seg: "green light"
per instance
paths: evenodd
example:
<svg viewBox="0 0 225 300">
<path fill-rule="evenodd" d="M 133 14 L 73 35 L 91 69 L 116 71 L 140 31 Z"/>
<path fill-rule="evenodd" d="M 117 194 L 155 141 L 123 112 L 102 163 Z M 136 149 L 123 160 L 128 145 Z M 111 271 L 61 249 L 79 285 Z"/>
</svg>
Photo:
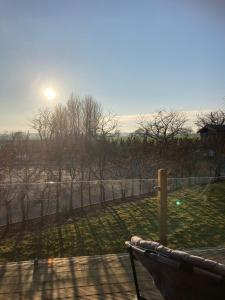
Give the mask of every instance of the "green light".
<svg viewBox="0 0 225 300">
<path fill-rule="evenodd" d="M 176 202 L 176 206 L 177 204 L 178 206 L 182 204 L 183 203 L 179 200 L 177 200 Z"/>
</svg>

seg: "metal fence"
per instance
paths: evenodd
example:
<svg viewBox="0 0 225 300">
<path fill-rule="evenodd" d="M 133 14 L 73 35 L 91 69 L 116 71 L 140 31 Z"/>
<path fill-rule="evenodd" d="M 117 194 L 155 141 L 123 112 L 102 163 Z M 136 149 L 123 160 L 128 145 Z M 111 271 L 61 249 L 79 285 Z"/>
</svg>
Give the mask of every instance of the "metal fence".
<svg viewBox="0 0 225 300">
<path fill-rule="evenodd" d="M 140 196 L 154 194 L 156 191 L 157 180 L 153 179 L 127 179 L 125 180 L 83 181 L 75 182 L 58 182 L 36 183 L 25 184 L 21 183 L 4 185 L 0 185 L 0 225 L 10 224 L 11 223 L 20 222 L 57 213 L 67 212 L 72 209 L 75 209 L 89 207 L 99 204 L 103 204 L 109 201 L 122 200 Z"/>
<path fill-rule="evenodd" d="M 90 207 L 99 204 L 103 204 L 109 201 L 120 200 L 122 201 L 146 195 L 156 195 L 158 183 L 157 179 L 125 179 L 121 180 L 115 180 L 67 182 L 24 183 L 4 184 L 0 184 L 0 225 L 10 224 L 38 218 L 57 213 L 66 212 L 75 209 Z M 190 177 L 188 178 L 168 178 L 168 190 L 173 191 L 180 188 L 196 185 L 204 185 L 214 181 L 214 177 Z"/>
</svg>

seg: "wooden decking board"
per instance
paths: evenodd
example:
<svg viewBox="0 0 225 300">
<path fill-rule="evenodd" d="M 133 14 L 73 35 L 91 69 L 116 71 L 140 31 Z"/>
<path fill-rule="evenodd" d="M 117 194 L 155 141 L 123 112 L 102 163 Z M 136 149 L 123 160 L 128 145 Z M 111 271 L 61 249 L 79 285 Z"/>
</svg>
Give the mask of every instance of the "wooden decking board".
<svg viewBox="0 0 225 300">
<path fill-rule="evenodd" d="M 116 254 L 90 257 L 60 258 L 39 261 L 38 267 L 34 267 L 33 261 L 20 262 L 9 263 L 0 265 L 0 300 L 16 299 L 25 300 L 41 300 L 64 299 L 103 300 L 135 299 L 135 292 L 128 254 L 123 254 L 117 255 Z M 137 266 L 142 289 L 149 295 L 151 300 L 162 300 L 162 298 L 154 286 L 148 273 L 141 266 Z M 191 252 L 196 255 L 200 255 L 220 262 L 225 263 L 225 249 L 193 250 Z"/>
<path fill-rule="evenodd" d="M 106 271 L 113 270 L 124 268 L 126 271 L 130 265 L 129 261 L 125 262 L 127 263 L 122 264 L 115 262 L 115 264 L 101 265 L 95 267 L 95 268 L 90 267 L 88 266 L 92 263 L 87 263 L 86 267 L 82 268 L 78 267 L 70 266 L 61 267 L 61 269 L 55 268 L 56 267 L 47 266 L 47 264 L 45 268 L 41 267 L 38 267 L 36 273 L 39 274 L 49 274 L 53 273 L 56 274 L 60 274 L 63 272 L 67 273 L 71 273 L 73 269 L 77 271 L 75 272 L 86 272 L 88 271 L 94 273 L 99 270 L 100 266 L 104 271 L 104 267 L 108 270 Z M 0 272 L 0 279 L 2 275 L 7 276 L 18 276 L 15 274 L 19 274 L 22 270 L 12 269 L 14 270 L 7 269 L 7 270 Z M 33 266 L 29 269 L 22 269 L 23 272 L 26 272 L 26 274 L 33 275 L 34 271 L 34 267 Z"/>
<path fill-rule="evenodd" d="M 92 270 L 98 269 L 100 265 L 105 266 L 103 265 L 107 265 L 107 268 L 111 267 L 115 268 L 120 266 L 122 264 L 127 265 L 125 266 L 129 265 L 129 261 L 127 259 L 127 255 L 126 257 L 122 257 L 122 259 L 119 256 L 119 254 L 117 259 L 113 258 L 112 260 L 101 261 L 103 260 L 97 261 L 96 259 L 79 263 L 78 262 L 74 262 L 68 258 L 67 260 L 63 259 L 63 262 L 59 263 L 54 261 L 52 259 L 50 264 L 47 260 L 46 262 L 42 262 L 42 261 L 38 263 L 38 269 L 41 270 L 50 270 L 52 266 L 53 264 L 54 266 L 54 271 L 56 272 L 60 272 L 65 271 L 62 269 L 67 269 L 71 267 L 72 265 L 77 270 L 94 269 Z M 12 272 L 15 271 L 19 271 L 22 267 L 23 271 L 25 270 L 29 270 L 33 271 L 34 262 L 30 262 L 30 264 L 26 263 L 25 262 L 24 266 L 20 263 L 19 267 L 16 263 L 11 264 L 8 266 L 0 266 L 0 277 L 3 272 L 6 273 L 8 270 Z"/>
<path fill-rule="evenodd" d="M 1 294 L 1 290 L 5 285 L 10 286 L 14 286 L 17 284 L 21 284 L 26 285 L 31 283 L 36 284 L 43 284 L 43 283 L 47 284 L 50 282 L 56 284 L 61 282 L 66 284 L 70 281 L 75 280 L 80 283 L 84 284 L 84 282 L 89 284 L 92 282 L 97 282 L 102 283 L 106 282 L 113 283 L 118 281 L 122 281 L 129 278 L 131 280 L 133 279 L 133 275 L 127 273 L 123 270 L 118 270 L 118 272 L 116 273 L 111 273 L 109 278 L 107 275 L 109 274 L 103 274 L 105 273 L 100 274 L 102 275 L 93 273 L 94 274 L 76 274 L 75 278 L 70 274 L 66 276 L 65 277 L 63 273 L 59 276 L 52 276 L 50 273 L 47 277 L 43 276 L 36 278 L 32 276 L 30 276 L 26 278 L 26 276 L 22 275 L 22 279 L 15 276 L 13 277 L 6 277 L 3 279 L 5 280 L 0 282 L 0 292 Z M 142 273 L 139 278 L 144 280 L 146 276 Z"/>
<path fill-rule="evenodd" d="M 31 282 L 14 282 L 16 283 L 10 282 L 11 283 L 6 282 L 0 286 L 0 294 L 4 293 L 8 293 L 9 289 L 12 292 L 18 292 L 22 290 L 24 291 L 28 291 L 32 284 L 34 288 L 35 286 L 35 290 L 42 290 L 44 286 L 45 290 L 49 289 L 62 288 L 70 288 L 74 286 L 74 284 L 72 280 L 62 280 L 60 279 L 56 280 L 52 280 L 39 282 L 38 281 L 34 282 L 30 281 Z M 94 280 L 88 280 L 84 277 L 76 279 L 75 284 L 77 288 L 82 287 L 99 286 L 107 284 L 110 285 L 121 284 L 125 284 L 131 282 L 132 282 L 133 279 L 131 275 L 130 277 L 124 276 L 113 276 L 109 278 L 105 277 L 106 278 L 100 278 L 100 279 L 96 277 L 92 279 Z M 138 278 L 142 281 L 142 285 L 144 284 L 149 285 L 149 280 L 143 275 L 142 275 Z"/>
<path fill-rule="evenodd" d="M 109 299 L 125 299 L 121 297 L 124 295 L 131 297 L 126 299 L 136 299 L 135 294 L 133 289 L 125 290 L 118 289 L 98 290 L 84 290 L 86 289 L 74 291 L 74 289 L 60 289 L 62 290 L 56 289 L 58 290 L 45 290 L 41 292 L 19 293 L 8 294 L 4 294 L 0 295 L 0 299 L 56 299 Z M 159 294 L 155 290 L 147 289 L 148 294 L 151 294 L 151 300 L 155 299 L 162 300 Z"/>
</svg>

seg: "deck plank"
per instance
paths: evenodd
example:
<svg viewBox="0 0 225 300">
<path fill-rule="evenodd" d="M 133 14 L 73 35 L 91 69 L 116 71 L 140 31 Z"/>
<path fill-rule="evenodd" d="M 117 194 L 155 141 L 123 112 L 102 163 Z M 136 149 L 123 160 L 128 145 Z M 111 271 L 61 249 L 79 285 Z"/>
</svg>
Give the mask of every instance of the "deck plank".
<svg viewBox="0 0 225 300">
<path fill-rule="evenodd" d="M 44 260 L 40 260 L 37 268 L 32 261 L 9 263 L 0 265 L 0 300 L 16 299 L 25 300 L 40 300 L 65 299 L 104 300 L 135 299 L 135 291 L 128 254 L 108 255 L 88 257 L 60 258 Z M 148 273 L 141 266 L 137 266 L 142 289 L 148 294 L 150 299 L 155 300 L 162 300 L 160 294 L 155 287 Z M 213 259 L 225 264 L 225 249 L 220 249 L 194 250 L 189 251 L 193 254 Z"/>
</svg>

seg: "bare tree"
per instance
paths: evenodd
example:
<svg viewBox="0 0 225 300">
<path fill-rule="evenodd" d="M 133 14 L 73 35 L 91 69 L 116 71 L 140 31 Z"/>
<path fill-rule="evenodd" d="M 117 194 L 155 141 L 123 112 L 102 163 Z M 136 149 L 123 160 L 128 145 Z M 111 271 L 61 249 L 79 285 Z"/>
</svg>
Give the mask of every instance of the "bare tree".
<svg viewBox="0 0 225 300">
<path fill-rule="evenodd" d="M 52 136 L 53 132 L 52 115 L 52 111 L 46 108 L 44 109 L 39 109 L 38 113 L 37 113 L 31 121 L 30 124 L 31 128 L 35 130 L 38 134 L 41 141 L 45 140 L 50 140 Z"/>
<path fill-rule="evenodd" d="M 219 110 L 208 113 L 197 114 L 197 119 L 195 123 L 195 125 L 199 128 L 201 128 L 205 126 L 206 125 L 224 125 L 225 123 L 225 111 L 224 111 L 220 109 Z"/>
<path fill-rule="evenodd" d="M 138 123 L 139 125 L 139 132 L 145 136 L 149 137 L 157 142 L 161 142 L 165 143 L 177 137 L 186 133 L 187 129 L 184 127 L 187 120 L 184 114 L 180 112 L 170 111 L 172 112 L 163 111 L 159 111 L 157 114 L 153 115 L 152 119 L 150 120 L 143 120 Z"/>
<path fill-rule="evenodd" d="M 116 119 L 116 116 L 109 113 L 110 114 L 104 115 L 103 114 L 99 120 L 97 130 L 98 136 L 104 139 L 114 137 L 119 134 L 118 130 L 117 129 L 118 123 Z"/>
<path fill-rule="evenodd" d="M 102 117 L 102 109 L 101 105 L 97 102 L 90 96 L 86 96 L 83 100 L 82 105 L 83 128 L 83 132 L 86 137 L 96 137 L 97 133 L 97 128 L 98 130 L 99 123 Z"/>
<path fill-rule="evenodd" d="M 67 115 L 69 132 L 70 132 L 70 136 L 75 139 L 77 137 L 81 135 L 82 112 L 81 109 L 82 105 L 82 101 L 79 96 L 76 96 L 72 94 L 71 95 L 69 99 L 66 104 Z"/>
</svg>

